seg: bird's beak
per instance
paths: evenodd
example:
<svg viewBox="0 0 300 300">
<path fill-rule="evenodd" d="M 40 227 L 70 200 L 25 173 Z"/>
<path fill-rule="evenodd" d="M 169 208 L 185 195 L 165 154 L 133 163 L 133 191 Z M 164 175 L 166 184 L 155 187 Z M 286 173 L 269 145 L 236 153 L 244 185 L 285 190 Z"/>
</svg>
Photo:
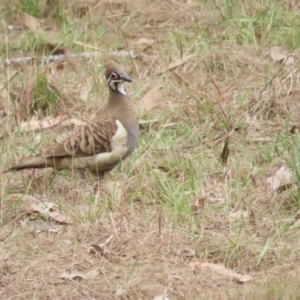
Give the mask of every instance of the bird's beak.
<svg viewBox="0 0 300 300">
<path fill-rule="evenodd" d="M 121 78 L 123 81 L 128 82 L 132 82 L 132 79 L 127 75 L 122 75 Z"/>
</svg>

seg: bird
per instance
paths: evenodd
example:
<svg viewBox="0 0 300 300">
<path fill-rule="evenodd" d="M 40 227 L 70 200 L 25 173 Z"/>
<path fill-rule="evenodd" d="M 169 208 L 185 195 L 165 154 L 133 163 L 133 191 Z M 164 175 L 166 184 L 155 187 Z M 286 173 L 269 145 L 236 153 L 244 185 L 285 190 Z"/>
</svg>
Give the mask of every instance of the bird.
<svg viewBox="0 0 300 300">
<path fill-rule="evenodd" d="M 132 79 L 127 75 L 123 66 L 114 61 L 108 61 L 105 65 L 105 76 L 109 92 L 108 100 L 105 106 L 97 111 L 90 121 L 83 124 L 75 135 L 71 135 L 61 143 L 57 143 L 50 146 L 40 153 L 35 156 L 26 158 L 20 163 L 10 167 L 6 172 L 13 171 L 19 171 L 25 169 L 36 169 L 52 167 L 57 170 L 71 169 L 75 169 L 79 171 L 89 171 L 93 173 L 98 177 L 102 177 L 130 155 L 137 147 L 139 132 L 138 117 L 134 105 L 128 96 L 124 87 L 124 82 L 132 82 Z"/>
</svg>

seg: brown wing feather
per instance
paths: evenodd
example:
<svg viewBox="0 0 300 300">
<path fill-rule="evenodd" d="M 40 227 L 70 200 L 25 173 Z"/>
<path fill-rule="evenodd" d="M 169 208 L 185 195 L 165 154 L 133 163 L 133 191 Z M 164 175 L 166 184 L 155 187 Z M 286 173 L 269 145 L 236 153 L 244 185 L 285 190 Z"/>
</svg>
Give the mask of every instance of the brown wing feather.
<svg viewBox="0 0 300 300">
<path fill-rule="evenodd" d="M 51 146 L 44 151 L 38 155 L 45 158 L 73 156 L 74 157 L 84 157 L 93 155 L 97 153 L 107 152 L 111 152 L 111 147 L 110 142 L 114 133 L 114 128 L 113 128 L 111 120 L 102 117 L 100 121 L 88 124 L 82 125 L 79 131 L 75 134 L 66 139 L 63 143 L 58 144 Z"/>
</svg>

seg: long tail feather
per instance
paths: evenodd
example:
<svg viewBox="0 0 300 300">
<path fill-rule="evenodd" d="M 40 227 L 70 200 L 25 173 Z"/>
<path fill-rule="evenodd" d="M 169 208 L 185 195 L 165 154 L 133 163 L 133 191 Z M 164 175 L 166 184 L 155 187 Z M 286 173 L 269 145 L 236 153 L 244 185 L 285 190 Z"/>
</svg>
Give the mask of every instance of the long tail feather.
<svg viewBox="0 0 300 300">
<path fill-rule="evenodd" d="M 4 173 L 12 171 L 19 171 L 24 169 L 35 168 L 40 168 L 51 167 L 51 163 L 49 159 L 46 159 L 42 157 L 32 157 L 34 158 L 30 158 L 21 163 L 11 167 L 3 172 Z"/>
</svg>

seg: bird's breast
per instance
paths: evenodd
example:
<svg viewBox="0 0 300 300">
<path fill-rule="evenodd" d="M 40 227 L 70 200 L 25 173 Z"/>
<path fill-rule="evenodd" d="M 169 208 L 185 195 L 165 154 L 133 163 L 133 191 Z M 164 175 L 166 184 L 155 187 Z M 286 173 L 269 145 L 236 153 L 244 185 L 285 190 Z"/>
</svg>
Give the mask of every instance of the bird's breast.
<svg viewBox="0 0 300 300">
<path fill-rule="evenodd" d="M 134 126 L 130 126 L 126 128 L 127 134 L 127 145 L 128 149 L 124 156 L 123 155 L 123 159 L 127 158 L 134 150 L 136 148 L 138 141 L 139 129 L 138 124 Z"/>
</svg>

